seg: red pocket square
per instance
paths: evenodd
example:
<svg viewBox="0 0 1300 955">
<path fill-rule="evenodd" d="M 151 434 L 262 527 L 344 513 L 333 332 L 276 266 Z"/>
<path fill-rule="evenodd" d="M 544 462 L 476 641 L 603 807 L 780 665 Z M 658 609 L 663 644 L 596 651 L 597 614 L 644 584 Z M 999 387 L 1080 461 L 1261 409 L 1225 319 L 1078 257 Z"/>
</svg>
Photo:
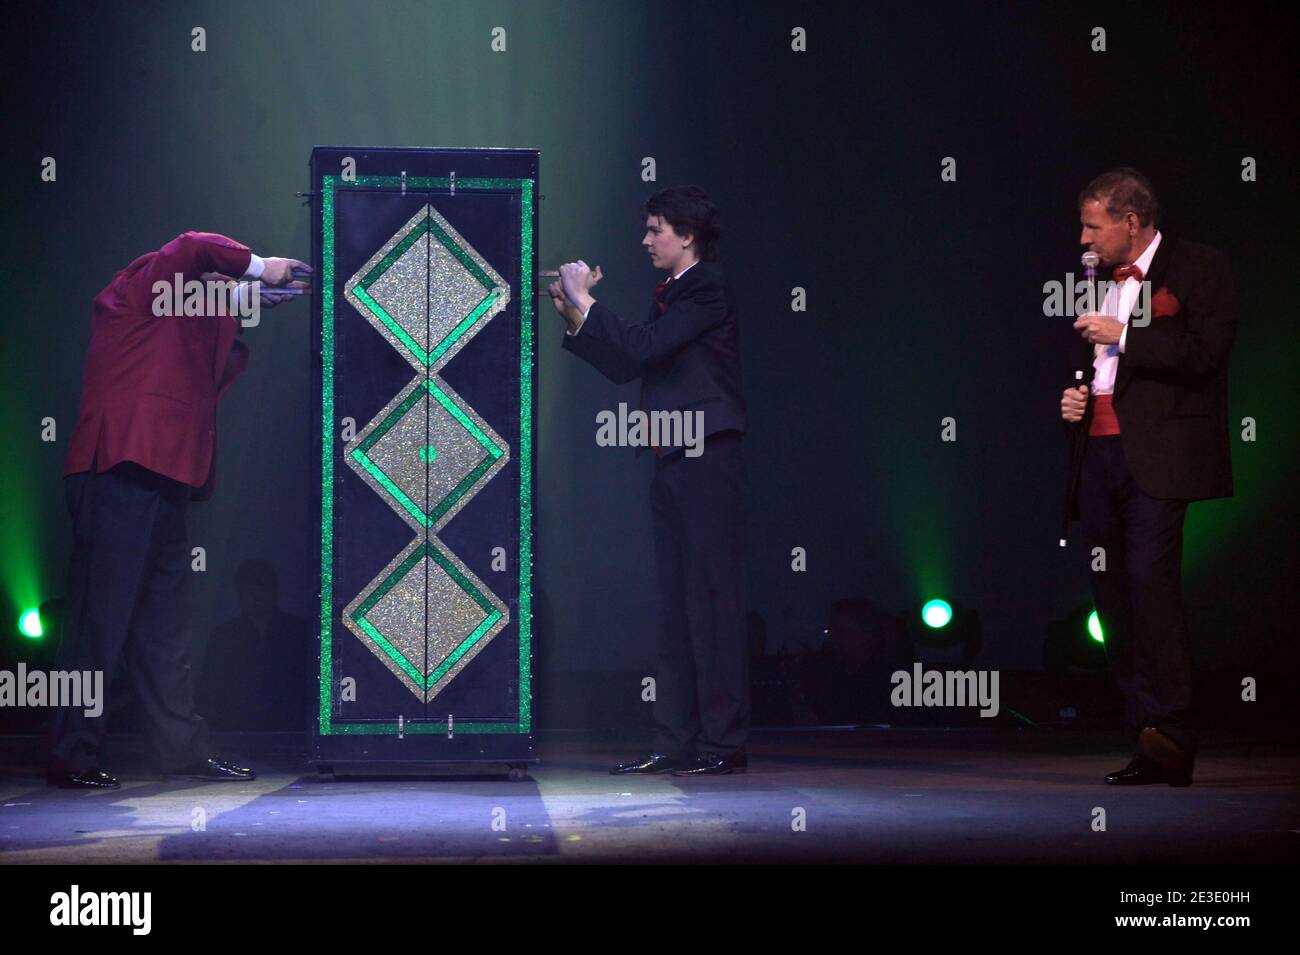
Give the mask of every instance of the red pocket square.
<svg viewBox="0 0 1300 955">
<path fill-rule="evenodd" d="M 1181 303 L 1166 287 L 1162 287 L 1155 294 L 1152 300 L 1152 312 L 1154 317 L 1162 317 L 1175 315 L 1180 311 Z"/>
</svg>

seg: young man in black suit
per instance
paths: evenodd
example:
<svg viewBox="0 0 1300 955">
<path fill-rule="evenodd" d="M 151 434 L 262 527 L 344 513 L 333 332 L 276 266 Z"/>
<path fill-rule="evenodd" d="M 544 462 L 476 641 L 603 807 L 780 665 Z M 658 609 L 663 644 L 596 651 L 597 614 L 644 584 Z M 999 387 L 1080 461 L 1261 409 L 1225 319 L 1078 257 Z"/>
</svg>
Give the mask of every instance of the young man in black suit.
<svg viewBox="0 0 1300 955">
<path fill-rule="evenodd" d="M 662 623 L 657 650 L 654 712 L 656 735 L 651 754 L 613 768 L 613 774 L 717 774 L 745 770 L 750 711 L 744 566 L 745 548 L 744 503 L 746 478 L 740 447 L 747 420 L 741 384 L 739 332 L 734 299 L 715 256 L 720 229 L 720 212 L 701 188 L 690 186 L 659 190 L 644 203 L 645 233 L 642 242 L 653 266 L 669 276 L 657 286 L 644 322 L 627 323 L 589 294 L 602 275 L 580 262 L 565 264 L 548 292 L 567 325 L 563 346 L 617 384 L 641 378 L 641 410 L 649 416 L 690 415 L 702 443 L 691 447 L 652 446 L 656 456 L 651 501 Z"/>
<path fill-rule="evenodd" d="M 1111 666 L 1126 701 L 1126 728 L 1137 737 L 1138 752 L 1126 767 L 1104 777 L 1109 785 L 1190 784 L 1198 740 L 1189 722 L 1193 677 L 1181 591 L 1182 528 L 1188 502 L 1232 495 L 1227 392 L 1228 359 L 1239 318 L 1229 267 L 1223 255 L 1208 247 L 1162 235 L 1156 228 L 1158 205 L 1148 180 L 1135 170 L 1124 167 L 1099 176 L 1080 193 L 1081 243 L 1112 268 L 1112 284 L 1100 312 L 1082 315 L 1073 325 L 1092 349 L 1088 357 L 1094 369 L 1091 385 L 1065 389 L 1061 401 L 1062 419 L 1083 430 L 1086 446 L 1074 465 L 1080 469 L 1070 509 L 1081 520 L 1089 550 L 1103 548 L 1106 569 L 1092 572 L 1093 593 Z"/>
</svg>

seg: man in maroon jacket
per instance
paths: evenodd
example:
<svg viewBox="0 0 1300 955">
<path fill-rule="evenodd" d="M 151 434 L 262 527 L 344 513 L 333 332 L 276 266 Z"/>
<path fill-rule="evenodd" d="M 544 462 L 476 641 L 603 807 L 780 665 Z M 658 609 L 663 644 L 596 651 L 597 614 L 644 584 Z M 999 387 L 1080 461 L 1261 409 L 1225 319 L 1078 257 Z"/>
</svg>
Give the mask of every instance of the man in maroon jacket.
<svg viewBox="0 0 1300 955">
<path fill-rule="evenodd" d="M 120 270 L 94 301 L 80 412 L 65 464 L 65 496 L 75 528 L 58 670 L 102 672 L 107 687 L 121 662 L 142 707 L 154 755 L 163 771 L 205 779 L 253 779 L 254 773 L 211 756 L 206 723 L 194 710 L 188 627 L 182 617 L 182 591 L 190 566 L 185 524 L 186 502 L 211 497 L 215 475 L 216 403 L 248 364 L 240 314 L 276 305 L 306 290 L 306 283 L 293 277 L 311 270 L 295 259 L 257 257 L 245 246 L 217 233 L 187 232 Z M 68 788 L 118 788 L 117 779 L 98 768 L 98 752 L 104 731 L 103 716 L 89 718 L 81 707 L 56 709 L 51 730 L 49 782 Z M 187 299 L 207 303 L 199 308 L 175 308 Z M 222 296 L 192 293 L 216 289 Z"/>
</svg>

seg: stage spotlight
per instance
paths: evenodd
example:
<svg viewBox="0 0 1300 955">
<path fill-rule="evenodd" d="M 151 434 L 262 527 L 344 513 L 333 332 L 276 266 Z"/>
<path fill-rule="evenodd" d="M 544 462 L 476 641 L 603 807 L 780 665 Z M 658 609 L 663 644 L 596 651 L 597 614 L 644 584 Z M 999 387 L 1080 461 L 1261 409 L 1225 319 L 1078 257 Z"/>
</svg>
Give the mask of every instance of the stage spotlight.
<svg viewBox="0 0 1300 955">
<path fill-rule="evenodd" d="M 937 598 L 926 601 L 921 609 L 921 617 L 925 624 L 933 629 L 940 629 L 948 625 L 953 615 L 952 607 L 947 601 Z"/>
<path fill-rule="evenodd" d="M 914 659 L 926 665 L 938 666 L 949 665 L 967 668 L 982 648 L 982 629 L 977 612 L 966 606 L 940 598 L 929 598 L 914 605 L 906 618 L 908 635 L 913 647 Z"/>
<path fill-rule="evenodd" d="M 38 639 L 45 636 L 39 609 L 28 609 L 22 613 L 19 619 L 19 630 L 25 636 L 32 639 Z"/>
<path fill-rule="evenodd" d="M 1088 617 L 1087 622 L 1087 629 L 1092 639 L 1098 643 L 1104 644 L 1104 635 L 1097 612 L 1093 610 Z"/>
<path fill-rule="evenodd" d="M 1049 672 L 1065 665 L 1091 671 L 1103 671 L 1107 666 L 1103 630 L 1096 611 L 1090 603 L 1079 604 L 1063 617 L 1049 622 L 1045 653 L 1045 660 L 1051 658 L 1054 663 L 1048 667 Z"/>
<path fill-rule="evenodd" d="M 1054 692 L 1055 706 L 1059 717 L 1073 719 L 1082 716 L 1093 719 L 1109 711 L 1111 694 L 1104 634 L 1096 612 L 1091 603 L 1079 604 L 1063 617 L 1049 622 L 1043 648 L 1044 671 Z"/>
<path fill-rule="evenodd" d="M 52 660 L 58 650 L 62 638 L 63 598 L 51 598 L 34 607 L 25 608 L 15 622 L 2 637 L 3 644 L 0 648 L 0 658 L 23 659 L 31 666 Z"/>
</svg>

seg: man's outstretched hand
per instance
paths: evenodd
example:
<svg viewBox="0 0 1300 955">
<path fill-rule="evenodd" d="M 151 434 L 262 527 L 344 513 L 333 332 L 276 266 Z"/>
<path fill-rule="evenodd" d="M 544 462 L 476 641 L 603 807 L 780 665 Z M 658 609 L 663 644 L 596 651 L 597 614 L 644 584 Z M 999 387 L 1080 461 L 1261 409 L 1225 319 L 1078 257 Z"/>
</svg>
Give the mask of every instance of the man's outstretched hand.
<svg viewBox="0 0 1300 955">
<path fill-rule="evenodd" d="M 594 301 L 589 292 L 603 277 L 599 266 L 593 271 L 582 260 L 576 262 L 566 263 L 560 266 L 560 282 L 565 298 L 581 312 L 585 312 Z"/>
<path fill-rule="evenodd" d="M 263 284 L 274 287 L 299 287 L 291 286 L 294 271 L 309 274 L 313 271 L 310 266 L 296 259 L 275 257 L 263 257 L 264 269 L 260 279 Z"/>
<path fill-rule="evenodd" d="M 300 260 L 280 257 L 263 257 L 264 268 L 260 281 L 259 299 L 261 307 L 269 308 L 299 296 L 284 294 L 277 294 L 276 289 L 294 289 L 309 292 L 311 287 L 309 281 L 293 278 L 295 273 L 310 275 L 312 268 Z"/>
<path fill-rule="evenodd" d="M 574 306 L 566 297 L 559 281 L 558 280 L 551 283 L 547 290 L 556 310 L 565 320 L 569 332 L 573 334 L 577 333 L 583 323 L 583 311 Z"/>
<path fill-rule="evenodd" d="M 205 282 L 220 282 L 232 288 L 237 284 L 241 287 L 240 294 L 247 298 L 248 289 L 256 287 L 259 293 L 258 301 L 261 308 L 269 308 L 301 296 L 296 294 L 289 294 L 287 290 L 301 290 L 303 294 L 311 292 L 310 283 L 303 280 L 292 280 L 278 288 L 267 285 L 260 280 L 249 282 L 242 282 L 232 277 L 217 272 L 205 272 L 200 275 L 200 279 Z"/>
<path fill-rule="evenodd" d="M 291 300 L 300 296 L 278 292 L 276 288 L 262 285 L 259 290 L 259 300 L 262 308 L 273 307 L 283 302 Z M 310 284 L 303 281 L 295 280 L 283 287 L 287 289 L 299 289 L 310 292 Z"/>
</svg>

